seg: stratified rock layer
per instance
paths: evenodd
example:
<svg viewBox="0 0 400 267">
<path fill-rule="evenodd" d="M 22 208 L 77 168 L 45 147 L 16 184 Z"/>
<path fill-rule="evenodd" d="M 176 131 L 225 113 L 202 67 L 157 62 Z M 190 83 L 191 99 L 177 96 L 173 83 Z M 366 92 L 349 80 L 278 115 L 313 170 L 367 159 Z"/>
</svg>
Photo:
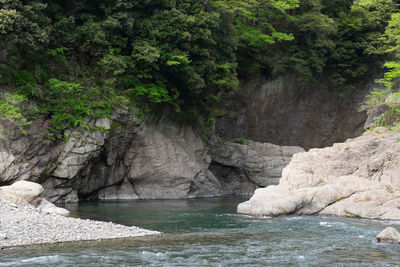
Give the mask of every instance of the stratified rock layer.
<svg viewBox="0 0 400 267">
<path fill-rule="evenodd" d="M 322 149 L 312 149 L 308 152 L 295 154 L 289 165 L 284 169 L 279 185 L 256 190 L 255 194 L 249 201 L 242 203 L 237 207 L 239 213 L 261 216 L 274 216 L 290 214 L 305 215 L 320 214 L 369 218 L 400 220 L 400 132 L 390 132 L 385 128 L 377 128 L 372 132 L 360 137 Z"/>
<path fill-rule="evenodd" d="M 253 193 L 255 188 L 264 187 L 271 185 L 277 185 L 282 174 L 283 168 L 287 166 L 295 153 L 304 152 L 301 147 L 289 146 L 279 146 L 267 143 L 259 143 L 246 140 L 243 144 L 228 142 L 223 142 L 212 147 L 210 152 L 212 163 L 210 168 L 222 184 L 224 192 L 234 194 Z"/>
<path fill-rule="evenodd" d="M 231 96 L 232 106 L 237 107 L 235 116 L 225 116 L 217 120 L 216 127 L 216 132 L 219 136 L 231 139 L 243 137 L 259 142 L 265 142 L 280 145 L 294 145 L 309 148 L 324 147 L 359 135 L 364 131 L 363 126 L 366 118 L 365 114 L 357 111 L 359 105 L 369 91 L 371 86 L 363 84 L 360 88 L 344 98 L 340 97 L 319 87 L 315 88 L 301 86 L 301 82 L 293 75 L 287 75 L 270 80 L 261 76 L 252 76 L 248 82 L 242 82 L 241 87 L 245 89 L 240 97 Z"/>
</svg>

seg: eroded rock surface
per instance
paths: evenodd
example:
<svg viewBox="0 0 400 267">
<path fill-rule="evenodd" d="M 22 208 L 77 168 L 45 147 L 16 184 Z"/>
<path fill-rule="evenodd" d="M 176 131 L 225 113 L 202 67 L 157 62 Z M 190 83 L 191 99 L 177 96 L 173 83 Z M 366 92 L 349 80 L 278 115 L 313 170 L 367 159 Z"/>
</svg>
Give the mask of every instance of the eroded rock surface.
<svg viewBox="0 0 400 267">
<path fill-rule="evenodd" d="M 301 147 L 287 146 L 279 146 L 267 143 L 260 143 L 245 140 L 244 144 L 240 144 L 231 142 L 224 142 L 212 147 L 210 153 L 212 161 L 211 169 L 223 186 L 223 191 L 229 194 L 252 194 L 257 187 L 265 187 L 271 185 L 277 185 L 282 174 L 283 168 L 287 166 L 295 153 L 304 152 Z"/>
<path fill-rule="evenodd" d="M 61 142 L 50 140 L 47 127 L 51 122 L 43 117 L 40 117 L 25 128 L 26 134 L 22 134 L 20 129 L 13 124 L 4 120 L 0 120 L 0 185 L 7 185 L 19 180 L 30 180 L 36 182 L 40 181 L 44 173 L 51 173 L 56 167 L 55 162 L 62 150 L 62 146 Z"/>
<path fill-rule="evenodd" d="M 46 129 L 50 122 L 41 117 L 26 128 L 26 134 L 21 134 L 18 128 L 9 123 L 2 121 L 0 125 L 9 130 L 0 132 L 0 185 L 8 185 L 18 180 L 27 180 L 39 183 L 44 187 L 43 197 L 53 203 L 76 202 L 80 200 L 170 199 L 252 194 L 256 188 L 278 183 L 283 167 L 287 165 L 292 155 L 303 150 L 297 147 L 283 147 L 252 142 L 243 145 L 231 143 L 217 145 L 212 152 L 213 161 L 202 140 L 191 127 L 178 125 L 166 117 L 139 122 L 138 118 L 127 109 L 122 108 L 115 113 L 112 119 L 100 119 L 89 122 L 93 130 L 66 130 L 56 138 Z"/>
<path fill-rule="evenodd" d="M 366 218 L 389 219 L 400 220 L 400 132 L 390 132 L 385 128 L 376 128 L 374 131 L 360 137 L 322 149 L 312 149 L 307 152 L 295 154 L 289 165 L 284 169 L 279 185 L 256 190 L 255 194 L 249 201 L 242 203 L 238 206 L 238 212 L 259 216 L 265 215 L 274 216 L 289 214 L 305 215 L 320 214 L 325 214 L 343 216 L 353 216 Z"/>
</svg>

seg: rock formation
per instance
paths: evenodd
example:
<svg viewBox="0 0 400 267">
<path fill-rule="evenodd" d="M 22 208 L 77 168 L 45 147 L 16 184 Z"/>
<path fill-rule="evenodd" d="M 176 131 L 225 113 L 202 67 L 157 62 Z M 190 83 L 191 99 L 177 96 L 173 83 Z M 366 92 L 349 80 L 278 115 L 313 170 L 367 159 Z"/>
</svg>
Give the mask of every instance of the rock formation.
<svg viewBox="0 0 400 267">
<path fill-rule="evenodd" d="M 385 128 L 377 128 L 363 136 L 322 149 L 312 149 L 308 152 L 295 154 L 289 165 L 284 169 L 279 185 L 256 190 L 255 194 L 249 201 L 242 203 L 238 206 L 238 212 L 259 216 L 274 216 L 290 214 L 303 215 L 323 214 L 327 215 L 350 216 L 381 219 L 393 219 L 400 220 L 400 132 L 391 132 Z"/>
<path fill-rule="evenodd" d="M 278 183 L 283 167 L 287 165 L 293 153 L 302 151 L 302 148 L 283 147 L 252 142 L 245 144 L 221 143 L 212 149 L 211 158 L 201 139 L 191 127 L 179 125 L 164 117 L 139 122 L 138 118 L 127 109 L 122 108 L 114 114 L 113 119 L 100 119 L 89 122 L 94 130 L 66 130 L 56 138 L 47 128 L 51 121 L 41 117 L 31 123 L 26 129 L 26 134 L 21 134 L 18 128 L 8 121 L 1 121 L 0 142 L 0 185 L 8 185 L 20 180 L 27 180 L 39 183 L 44 187 L 43 197 L 53 203 L 74 202 L 81 200 L 170 199 L 252 194 L 256 188 Z"/>
<path fill-rule="evenodd" d="M 235 114 L 218 118 L 216 126 L 216 132 L 219 136 L 232 139 L 244 137 L 259 142 L 265 142 L 280 145 L 291 145 L 300 146 L 307 149 L 312 148 L 330 146 L 334 143 L 358 136 L 363 133 L 363 126 L 366 119 L 366 114 L 357 111 L 359 103 L 363 101 L 371 86 L 363 84 L 360 89 L 343 98 L 320 88 L 301 88 L 299 80 L 293 75 L 289 75 L 270 80 L 259 76 L 255 76 L 240 86 L 245 89 L 240 97 L 232 96 L 230 100 L 224 101 L 232 101 L 231 106 L 236 106 Z"/>
<path fill-rule="evenodd" d="M 295 153 L 304 152 L 304 149 L 299 147 L 279 146 L 267 143 L 259 143 L 246 140 L 243 144 L 228 142 L 222 142 L 211 147 L 210 153 L 212 161 L 210 168 L 222 185 L 224 194 L 252 194 L 257 187 L 265 187 L 271 185 L 277 185 L 281 176 L 283 168 L 288 164 Z"/>
</svg>

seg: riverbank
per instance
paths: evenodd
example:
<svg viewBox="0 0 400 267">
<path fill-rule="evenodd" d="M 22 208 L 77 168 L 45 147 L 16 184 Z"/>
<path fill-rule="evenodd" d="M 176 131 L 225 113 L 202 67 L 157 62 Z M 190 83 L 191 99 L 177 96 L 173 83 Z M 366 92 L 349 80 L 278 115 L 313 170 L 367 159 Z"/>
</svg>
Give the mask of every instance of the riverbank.
<svg viewBox="0 0 400 267">
<path fill-rule="evenodd" d="M 288 166 L 283 170 L 279 185 L 258 189 L 249 201 L 242 203 L 238 206 L 238 213 L 259 216 L 304 215 L 328 215 L 385 220 L 400 220 L 400 163 L 400 134 L 399 130 L 391 131 L 383 127 L 379 127 L 354 139 L 349 139 L 345 142 L 335 144 L 331 147 L 319 149 L 312 149 L 307 152 L 295 154 Z"/>
<path fill-rule="evenodd" d="M 390 226 L 400 230 L 398 222 L 324 216 L 301 216 L 255 217 L 236 214 L 236 206 L 245 199 L 227 198 L 193 199 L 187 200 L 142 200 L 99 202 L 85 202 L 67 205 L 73 217 L 77 217 L 136 226 L 159 231 L 166 234 L 135 238 L 82 242 L 73 242 L 51 245 L 17 247 L 0 251 L 0 267 L 51 266 L 63 267 L 82 266 L 255 266 L 397 266 L 400 261 L 400 247 L 378 243 L 376 237 L 384 228 Z"/>
<path fill-rule="evenodd" d="M 41 211 L 33 206 L 28 204 L 18 204 L 5 200 L 0 200 L 0 249 L 5 247 L 66 242 L 122 238 L 160 234 L 160 232 L 147 230 L 132 226 L 130 227 L 114 223 L 67 217 L 49 214 Z"/>
</svg>

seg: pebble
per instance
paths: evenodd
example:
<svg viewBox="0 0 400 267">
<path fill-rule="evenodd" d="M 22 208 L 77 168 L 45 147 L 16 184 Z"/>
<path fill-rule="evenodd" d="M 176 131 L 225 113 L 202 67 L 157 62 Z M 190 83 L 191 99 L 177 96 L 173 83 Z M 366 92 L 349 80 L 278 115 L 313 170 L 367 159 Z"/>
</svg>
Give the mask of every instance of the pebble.
<svg viewBox="0 0 400 267">
<path fill-rule="evenodd" d="M 81 219 L 43 213 L 34 207 L 28 204 L 17 205 L 11 202 L 4 200 L 0 200 L 0 249 L 5 247 L 25 245 L 53 243 L 76 241 L 106 239 L 132 237 L 159 234 L 161 232 L 147 230 L 132 226 L 131 227 L 108 222 Z"/>
</svg>

